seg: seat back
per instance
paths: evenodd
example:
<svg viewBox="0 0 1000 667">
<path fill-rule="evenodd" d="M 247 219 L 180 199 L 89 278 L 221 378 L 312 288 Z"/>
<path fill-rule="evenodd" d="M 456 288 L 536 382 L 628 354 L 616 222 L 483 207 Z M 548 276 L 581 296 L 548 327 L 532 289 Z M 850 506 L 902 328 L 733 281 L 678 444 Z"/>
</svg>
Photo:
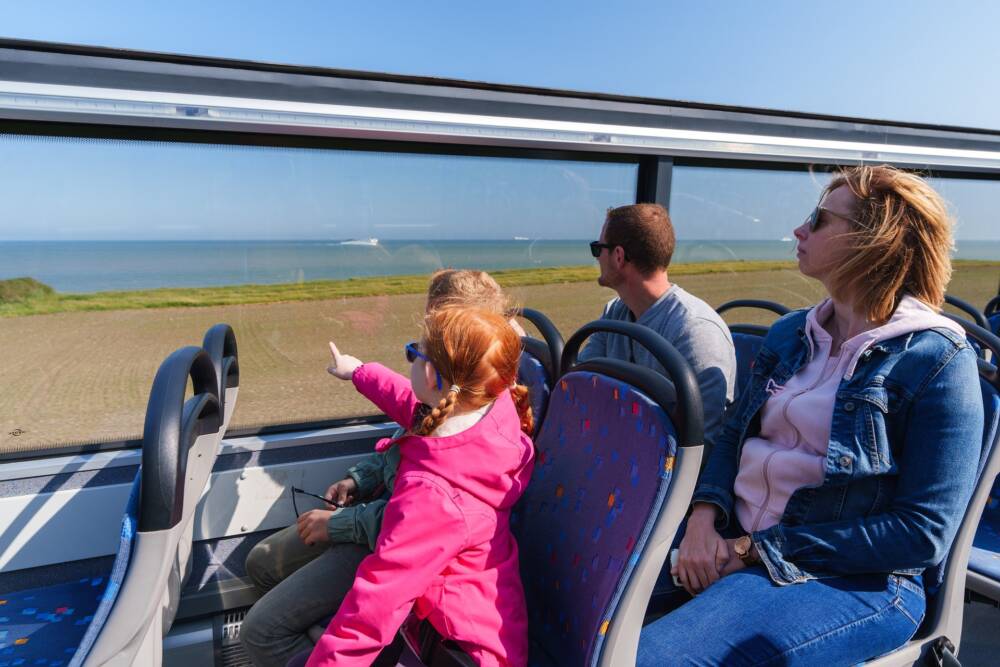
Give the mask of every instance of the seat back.
<svg viewBox="0 0 1000 667">
<path fill-rule="evenodd" d="M 533 478 L 511 520 L 519 544 L 522 578 L 527 598 L 532 655 L 530 663 L 584 666 L 634 664 L 644 611 L 670 545 L 690 501 L 701 460 L 703 429 L 701 399 L 691 367 L 673 347 L 649 328 L 625 322 L 599 321 L 585 325 L 567 341 L 561 364 L 563 372 L 552 391 L 547 416 L 535 442 L 537 453 Z M 617 360 L 601 358 L 575 364 L 581 342 L 598 330 L 630 336 L 653 354 L 673 381 L 676 397 L 665 377 L 649 369 Z"/>
<path fill-rule="evenodd" d="M 731 324 L 729 326 L 735 349 L 737 369 L 736 387 L 734 401 L 738 398 L 740 390 L 749 379 L 751 374 L 751 366 L 759 351 L 769 327 L 757 324 Z M 771 301 L 751 299 L 739 299 L 727 302 L 719 306 L 715 311 L 721 315 L 728 310 L 739 308 L 752 308 L 766 310 L 776 314 L 780 317 L 791 311 L 783 305 Z"/>
<path fill-rule="evenodd" d="M 924 621 L 913 640 L 891 654 L 869 663 L 873 665 L 913 664 L 932 649 L 932 645 L 938 638 L 945 637 L 958 649 L 961 640 L 967 566 L 972 543 L 985 506 L 1000 468 L 1000 449 L 997 442 L 1000 437 L 997 427 L 997 421 L 1000 414 L 1000 373 L 996 367 L 979 359 L 979 376 L 986 416 L 976 485 L 956 536 L 946 557 L 940 564 L 925 571 L 923 576 L 927 597 L 927 609 Z M 966 320 L 948 315 L 952 319 L 961 324 L 970 338 L 974 338 L 982 348 L 989 350 L 995 355 L 1000 354 L 1000 339 L 988 331 Z"/>
<path fill-rule="evenodd" d="M 545 417 L 553 383 L 559 372 L 559 365 L 564 346 L 563 338 L 551 320 L 539 311 L 526 308 L 518 311 L 518 315 L 532 323 L 543 336 L 544 342 L 527 336 L 522 338 L 523 352 L 519 363 L 518 382 L 528 388 L 534 420 L 534 435 L 538 434 Z"/>
<path fill-rule="evenodd" d="M 113 664 L 138 664 L 159 666 L 162 655 L 161 642 L 176 609 L 181 581 L 180 545 L 185 535 L 190 535 L 188 525 L 209 476 L 222 434 L 222 411 L 218 396 L 218 383 L 211 357 L 201 348 L 192 346 L 177 350 L 164 361 L 155 376 L 148 404 L 143 435 L 136 531 L 129 561 L 122 568 L 121 584 L 110 604 L 106 622 L 95 630 L 93 647 L 75 663 L 90 666 Z M 185 401 L 188 379 L 193 383 L 194 395 Z"/>
<path fill-rule="evenodd" d="M 1000 295 L 999 295 L 992 298 L 987 304 L 983 312 L 989 324 L 989 329 L 995 334 L 1000 335 Z"/>
<path fill-rule="evenodd" d="M 964 300 L 951 295 L 945 295 L 945 303 L 957 309 L 967 316 L 964 321 L 970 321 L 983 329 L 990 330 L 990 324 L 983 312 L 979 311 L 975 306 Z M 989 351 L 982 346 L 975 336 L 969 336 L 968 340 L 970 344 L 975 350 L 978 356 L 989 361 L 991 358 Z M 945 314 L 961 323 L 963 321 L 946 312 Z"/>
<path fill-rule="evenodd" d="M 215 369 L 218 383 L 218 395 L 223 411 L 223 421 L 222 430 L 224 435 L 227 429 L 236 405 L 236 401 L 239 388 L 239 368 L 236 338 L 233 329 L 227 324 L 221 323 L 215 325 L 208 330 L 204 337 L 202 347 L 209 355 Z"/>
</svg>

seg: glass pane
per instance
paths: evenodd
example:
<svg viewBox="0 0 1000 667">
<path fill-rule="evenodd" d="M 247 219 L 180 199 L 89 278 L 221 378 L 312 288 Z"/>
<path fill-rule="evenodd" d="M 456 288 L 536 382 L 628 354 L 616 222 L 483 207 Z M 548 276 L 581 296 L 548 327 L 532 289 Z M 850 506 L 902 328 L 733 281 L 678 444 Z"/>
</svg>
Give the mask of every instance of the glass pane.
<svg viewBox="0 0 1000 667">
<path fill-rule="evenodd" d="M 636 164 L 59 138 L 2 135 L 0 170 L 0 405 L 0 452 L 41 449 L 64 444 L 139 437 L 152 376 L 165 356 L 180 346 L 200 343 L 204 331 L 215 322 L 228 322 L 236 331 L 241 359 L 241 390 L 233 428 L 374 414 L 376 410 L 347 384 L 326 375 L 329 338 L 346 352 L 404 370 L 402 344 L 416 336 L 429 272 L 445 266 L 498 270 L 502 282 L 536 285 L 515 290 L 516 298 L 545 309 L 548 302 L 563 308 L 577 286 L 559 287 L 570 276 L 588 286 L 571 305 L 595 317 L 607 295 L 592 283 L 597 272 L 585 242 L 597 237 L 606 208 L 635 201 Z M 547 267 L 578 266 L 567 274 Z"/>
<path fill-rule="evenodd" d="M 803 277 L 796 269 L 793 230 L 815 206 L 820 193 L 832 176 L 825 168 L 814 170 L 789 170 L 678 166 L 673 170 L 670 214 L 679 239 L 674 263 L 736 261 L 740 264 L 716 264 L 717 278 L 710 281 L 705 275 L 677 276 L 677 281 L 715 306 L 734 298 L 770 299 L 794 308 L 812 304 L 826 294 L 819 282 Z M 956 265 L 949 292 L 981 307 L 997 292 L 997 280 L 1000 275 L 1000 228 L 993 222 L 992 207 L 1000 196 L 1000 181 L 934 178 L 930 182 L 948 202 L 956 221 Z M 726 316 L 728 321 L 767 323 L 774 318 L 768 314 L 742 309 Z M 779 261 L 785 264 L 749 271 L 753 260 Z M 975 264 L 963 260 L 990 260 L 992 264 Z"/>
</svg>

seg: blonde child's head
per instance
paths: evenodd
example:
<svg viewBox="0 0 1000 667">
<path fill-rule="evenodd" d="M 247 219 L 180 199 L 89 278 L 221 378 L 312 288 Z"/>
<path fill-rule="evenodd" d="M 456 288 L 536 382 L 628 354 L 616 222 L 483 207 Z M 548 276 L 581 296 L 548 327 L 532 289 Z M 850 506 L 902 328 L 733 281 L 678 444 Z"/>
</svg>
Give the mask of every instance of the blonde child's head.
<svg viewBox="0 0 1000 667">
<path fill-rule="evenodd" d="M 514 309 L 510 300 L 493 277 L 485 271 L 458 269 L 442 269 L 432 275 L 428 289 L 426 311 L 430 311 L 451 306 L 477 307 L 493 312 L 508 318 L 513 315 Z"/>
</svg>

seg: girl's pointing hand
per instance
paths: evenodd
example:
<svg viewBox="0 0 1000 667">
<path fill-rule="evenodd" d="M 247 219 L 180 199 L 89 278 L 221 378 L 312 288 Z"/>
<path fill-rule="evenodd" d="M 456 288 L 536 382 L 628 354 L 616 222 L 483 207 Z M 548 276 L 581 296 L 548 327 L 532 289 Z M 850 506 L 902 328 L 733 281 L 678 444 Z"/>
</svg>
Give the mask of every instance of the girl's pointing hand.
<svg viewBox="0 0 1000 667">
<path fill-rule="evenodd" d="M 362 363 L 360 360 L 352 356 L 340 353 L 338 349 L 334 343 L 330 340 L 329 345 L 332 359 L 330 364 L 327 368 L 328 372 L 338 378 L 344 380 L 350 380 L 354 372 Z"/>
</svg>

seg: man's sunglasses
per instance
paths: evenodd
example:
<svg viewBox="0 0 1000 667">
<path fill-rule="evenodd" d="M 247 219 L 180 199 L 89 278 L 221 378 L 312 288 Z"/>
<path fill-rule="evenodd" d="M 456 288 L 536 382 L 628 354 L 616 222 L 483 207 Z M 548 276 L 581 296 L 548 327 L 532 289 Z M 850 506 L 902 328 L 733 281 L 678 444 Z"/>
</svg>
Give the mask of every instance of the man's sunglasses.
<svg viewBox="0 0 1000 667">
<path fill-rule="evenodd" d="M 404 345 L 404 352 L 408 363 L 414 363 L 417 358 L 422 359 L 433 366 L 433 361 L 418 349 L 418 342 L 414 341 Z M 443 388 L 443 380 L 441 374 L 435 369 L 437 389 L 440 390 Z"/>
<path fill-rule="evenodd" d="M 319 500 L 338 508 L 342 508 L 347 506 L 339 503 L 334 500 L 309 492 L 303 490 L 294 486 L 290 487 L 293 506 L 296 518 L 299 518 L 300 513 L 297 507 L 296 499 L 296 495 L 299 494 L 311 497 Z"/>
<path fill-rule="evenodd" d="M 616 244 L 612 244 L 602 243 L 598 241 L 591 241 L 589 245 L 591 253 L 594 258 L 599 258 L 603 249 L 611 250 L 617 246 Z"/>
<path fill-rule="evenodd" d="M 835 212 L 822 206 L 817 206 L 810 214 L 806 220 L 807 225 L 810 232 L 814 232 L 822 226 L 821 212 L 825 212 L 836 217 L 846 220 L 855 224 L 856 225 L 861 225 L 861 223 L 857 220 Z"/>
</svg>

